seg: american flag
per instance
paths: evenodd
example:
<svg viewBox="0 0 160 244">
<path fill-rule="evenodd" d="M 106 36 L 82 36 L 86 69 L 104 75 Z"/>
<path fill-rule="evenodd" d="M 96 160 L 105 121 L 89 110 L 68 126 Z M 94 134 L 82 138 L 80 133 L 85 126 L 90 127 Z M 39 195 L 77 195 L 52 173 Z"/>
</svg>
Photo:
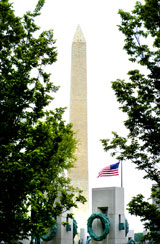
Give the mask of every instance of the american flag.
<svg viewBox="0 0 160 244">
<path fill-rule="evenodd" d="M 118 163 L 110 165 L 102 169 L 99 173 L 98 177 L 115 176 L 119 175 L 119 170 L 118 172 L 119 166 L 119 161 Z"/>
</svg>

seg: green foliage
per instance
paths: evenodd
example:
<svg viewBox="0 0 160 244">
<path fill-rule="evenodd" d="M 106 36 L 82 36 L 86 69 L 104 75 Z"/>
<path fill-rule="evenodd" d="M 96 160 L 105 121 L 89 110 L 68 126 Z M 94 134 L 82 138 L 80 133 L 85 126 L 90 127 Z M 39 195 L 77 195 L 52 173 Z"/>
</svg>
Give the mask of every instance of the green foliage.
<svg viewBox="0 0 160 244">
<path fill-rule="evenodd" d="M 160 172 L 159 168 L 160 156 L 160 88 L 160 30 L 159 26 L 160 20 L 160 2 L 157 0 L 145 0 L 144 3 L 137 2 L 132 12 L 131 13 L 118 10 L 121 17 L 121 23 L 119 26 L 119 30 L 125 35 L 124 48 L 130 57 L 129 59 L 131 62 L 135 62 L 141 67 L 143 66 L 144 73 L 140 70 L 136 69 L 128 72 L 128 81 L 118 79 L 111 84 L 119 103 L 122 111 L 127 114 L 127 118 L 124 122 L 124 124 L 127 129 L 128 134 L 124 137 L 113 132 L 113 139 L 103 139 L 102 141 L 105 151 L 111 151 L 111 155 L 116 157 L 119 160 L 128 160 L 135 164 L 136 164 L 137 169 L 145 171 L 145 178 L 151 179 L 157 184 L 157 188 L 152 191 L 152 197 L 154 196 L 158 204 L 160 201 L 160 196 L 159 192 L 160 184 Z M 140 194 L 135 199 L 134 197 L 129 206 L 130 213 L 140 216 L 145 225 L 147 229 L 151 230 L 149 224 L 145 221 L 155 221 L 155 225 L 158 225 L 158 230 L 160 230 L 160 226 L 153 217 L 149 214 L 153 211 L 154 215 L 159 215 L 159 210 L 153 205 L 146 202 Z M 155 238 L 151 232 L 151 236 Z M 148 212 L 145 211 L 147 207 Z"/>
<path fill-rule="evenodd" d="M 134 240 L 137 242 L 141 242 L 144 234 L 142 233 L 135 233 L 134 236 Z"/>
<path fill-rule="evenodd" d="M 141 220 L 145 222 L 145 228 L 148 229 L 158 231 L 158 229 L 157 227 L 159 226 L 160 212 L 158 206 L 157 206 L 146 201 L 145 200 L 142 194 L 139 194 L 135 197 L 133 197 L 132 201 L 128 204 L 129 208 L 129 212 L 132 214 L 134 214 L 141 217 Z M 143 208 L 143 212 L 142 210 Z"/>
<path fill-rule="evenodd" d="M 34 11 L 35 14 L 39 14 L 41 9 L 43 6 L 45 2 L 45 0 L 39 0 Z"/>
<path fill-rule="evenodd" d="M 50 74 L 45 71 L 45 66 L 53 64 L 56 60 L 57 54 L 52 30 L 40 32 L 40 28 L 35 23 L 35 18 L 40 14 L 40 10 L 45 1 L 39 0 L 33 13 L 28 12 L 21 18 L 15 16 L 12 6 L 8 0 L 2 0 L 0 3 L 0 153 L 0 183 L 1 187 L 0 216 L 1 227 L 0 232 L 0 242 L 11 243 L 18 243 L 18 240 L 32 236 L 38 239 L 46 233 L 47 229 L 52 227 L 55 222 L 54 218 L 73 207 L 77 207 L 77 202 L 86 202 L 80 190 L 72 187 L 69 179 L 65 177 L 65 171 L 72 167 L 75 159 L 74 155 L 76 144 L 71 124 L 67 124 L 62 119 L 64 108 L 59 108 L 54 111 L 47 111 L 46 108 L 53 99 L 53 94 L 59 89 L 50 80 Z"/>
</svg>

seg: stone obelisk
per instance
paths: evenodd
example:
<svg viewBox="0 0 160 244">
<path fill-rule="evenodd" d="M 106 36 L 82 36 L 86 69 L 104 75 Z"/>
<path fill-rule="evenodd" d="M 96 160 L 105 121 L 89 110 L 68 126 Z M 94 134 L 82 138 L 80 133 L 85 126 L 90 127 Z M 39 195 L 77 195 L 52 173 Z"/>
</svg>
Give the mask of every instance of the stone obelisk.
<svg viewBox="0 0 160 244">
<path fill-rule="evenodd" d="M 83 195 L 87 198 L 87 203 L 84 205 L 81 204 L 78 209 L 74 211 L 76 221 L 77 221 L 79 229 L 82 228 L 86 228 L 86 223 L 88 216 L 88 156 L 88 150 L 87 115 L 87 80 L 86 57 L 86 42 L 80 26 L 78 26 L 73 39 L 72 48 L 72 53 L 71 76 L 71 84 L 70 107 L 70 121 L 73 125 L 73 128 L 76 133 L 76 137 L 78 141 L 77 150 L 76 155 L 77 159 L 75 163 L 75 167 L 69 172 L 69 176 L 71 179 L 74 186 L 78 187 L 83 190 Z"/>
</svg>

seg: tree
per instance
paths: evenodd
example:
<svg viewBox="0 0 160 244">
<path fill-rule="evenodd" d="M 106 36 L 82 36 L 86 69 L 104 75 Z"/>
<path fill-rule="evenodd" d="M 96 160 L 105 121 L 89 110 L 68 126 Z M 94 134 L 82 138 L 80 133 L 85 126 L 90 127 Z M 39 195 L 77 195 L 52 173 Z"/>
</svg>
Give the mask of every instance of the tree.
<svg viewBox="0 0 160 244">
<path fill-rule="evenodd" d="M 121 17 L 121 23 L 119 26 L 119 30 L 125 35 L 124 48 L 130 57 L 129 60 L 137 65 L 139 69 L 132 70 L 128 72 L 128 80 L 126 81 L 118 79 L 112 83 L 112 87 L 115 93 L 117 100 L 120 104 L 120 109 L 127 115 L 127 119 L 123 122 L 127 130 L 127 136 L 122 136 L 113 131 L 113 139 L 103 139 L 102 142 L 105 151 L 111 150 L 111 155 L 120 160 L 128 160 L 135 164 L 138 170 L 143 170 L 145 173 L 145 178 L 151 179 L 157 186 L 152 189 L 151 197 L 156 198 L 156 204 L 160 203 L 160 170 L 159 166 L 160 156 L 160 77 L 160 22 L 160 2 L 157 0 L 145 0 L 144 3 L 136 2 L 134 9 L 130 13 L 119 9 L 119 13 Z M 144 221 L 147 229 L 150 230 L 149 238 L 152 238 L 156 241 L 155 233 L 160 238 L 158 232 L 151 232 L 152 226 L 154 226 L 156 231 L 160 231 L 160 223 L 158 220 L 160 217 L 160 210 L 158 209 L 158 205 L 149 204 L 149 202 L 144 200 L 144 197 L 140 194 L 129 203 L 129 213 L 140 216 L 142 221 Z"/>
<path fill-rule="evenodd" d="M 28 12 L 21 18 L 16 16 L 11 3 L 7 0 L 1 0 L 0 3 L 0 153 L 0 182 L 1 188 L 0 211 L 0 220 L 1 224 L 0 233 L 0 242 L 11 243 L 20 243 L 21 240 L 30 236 L 38 238 L 45 234 L 48 228 L 51 228 L 55 221 L 56 217 L 69 210 L 73 207 L 77 207 L 77 202 L 85 203 L 85 199 L 79 189 L 72 187 L 69 179 L 65 177 L 65 170 L 73 167 L 75 158 L 74 154 L 76 146 L 74 135 L 71 124 L 67 124 L 63 119 L 64 108 L 58 108 L 53 111 L 47 111 L 47 107 L 53 99 L 53 94 L 59 89 L 50 80 L 50 74 L 45 71 L 45 66 L 53 64 L 56 60 L 57 54 L 52 30 L 40 32 L 40 28 L 35 23 L 35 19 L 39 14 L 45 0 L 39 0 L 33 13 Z"/>
</svg>

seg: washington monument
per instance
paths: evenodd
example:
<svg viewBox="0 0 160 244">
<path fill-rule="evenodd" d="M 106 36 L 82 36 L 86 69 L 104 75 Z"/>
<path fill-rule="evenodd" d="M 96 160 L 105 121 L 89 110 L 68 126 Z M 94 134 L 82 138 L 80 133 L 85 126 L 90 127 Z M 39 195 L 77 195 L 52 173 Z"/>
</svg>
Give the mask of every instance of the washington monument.
<svg viewBox="0 0 160 244">
<path fill-rule="evenodd" d="M 71 84 L 70 107 L 70 122 L 73 123 L 73 128 L 76 133 L 76 137 L 78 141 L 77 150 L 77 154 L 76 152 L 77 159 L 75 164 L 75 168 L 71 169 L 69 173 L 69 177 L 70 177 L 74 186 L 78 187 L 83 190 L 83 195 L 86 197 L 87 201 L 84 205 L 81 204 L 78 209 L 74 211 L 75 215 L 75 219 L 77 222 L 79 228 L 86 228 L 86 223 L 88 216 L 88 142 L 87 119 L 87 80 L 86 57 L 86 42 L 80 26 L 78 26 L 73 39 L 72 48 L 72 53 L 71 76 Z"/>
</svg>

